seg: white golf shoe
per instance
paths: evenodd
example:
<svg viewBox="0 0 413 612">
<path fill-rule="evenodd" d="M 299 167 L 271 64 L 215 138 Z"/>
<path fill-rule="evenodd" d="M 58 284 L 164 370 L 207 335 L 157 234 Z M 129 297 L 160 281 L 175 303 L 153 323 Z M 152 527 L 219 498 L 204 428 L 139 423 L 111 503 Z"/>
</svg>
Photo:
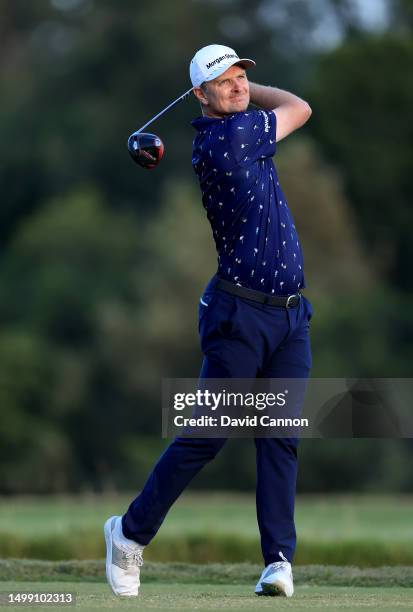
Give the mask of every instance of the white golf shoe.
<svg viewBox="0 0 413 612">
<path fill-rule="evenodd" d="M 107 552 L 106 559 L 106 574 L 108 582 L 114 594 L 119 596 L 128 597 L 137 596 L 140 584 L 140 568 L 143 564 L 142 552 L 144 547 L 132 540 L 126 538 L 123 534 L 121 520 L 121 516 L 113 516 L 106 521 L 104 528 L 104 532 Z"/>
<path fill-rule="evenodd" d="M 294 594 L 293 579 L 291 565 L 282 553 L 283 552 L 279 552 L 282 561 L 269 564 L 263 571 L 255 589 L 255 593 L 258 595 L 281 596 L 290 597 Z"/>
</svg>

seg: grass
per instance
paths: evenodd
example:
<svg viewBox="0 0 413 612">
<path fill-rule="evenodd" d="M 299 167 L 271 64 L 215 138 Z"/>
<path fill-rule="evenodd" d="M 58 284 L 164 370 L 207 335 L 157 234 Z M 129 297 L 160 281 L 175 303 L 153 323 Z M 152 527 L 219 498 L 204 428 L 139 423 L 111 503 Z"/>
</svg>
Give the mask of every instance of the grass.
<svg viewBox="0 0 413 612">
<path fill-rule="evenodd" d="M 238 564 L 210 564 L 202 565 L 183 563 L 156 563 L 146 562 L 142 571 L 142 578 L 146 584 L 156 583 L 161 584 L 222 584 L 233 585 L 254 584 L 263 569 L 261 565 L 248 563 Z M 413 567 L 387 567 L 362 569 L 355 567 L 308 565 L 306 566 L 294 566 L 294 580 L 296 585 L 375 587 L 396 587 L 413 588 Z M 105 569 L 104 560 L 55 562 L 28 560 L 0 560 L 0 581 L 38 582 L 105 582 Z"/>
<path fill-rule="evenodd" d="M 413 538 L 413 524 L 411 520 L 413 509 L 413 496 L 298 496 L 296 506 L 296 521 L 302 537 L 309 538 L 317 534 L 317 538 L 322 540 L 341 539 L 378 538 L 386 540 Z M 103 520 L 111 514 L 125 512 L 133 496 L 73 496 L 36 498 L 22 497 L 0 498 L 0 521 L 3 530 L 20 535 L 32 535 L 63 534 L 74 528 L 85 530 L 101 526 Z M 183 495 L 171 510 L 161 531 L 170 536 L 213 530 L 217 533 L 227 533 L 229 529 L 253 537 L 257 536 L 254 495 L 246 494 L 193 493 Z"/>
<path fill-rule="evenodd" d="M 351 567 L 315 566 L 298 566 L 294 567 L 295 595 L 290 599 L 256 597 L 253 592 L 257 578 L 261 573 L 262 565 L 246 564 L 210 564 L 206 565 L 145 563 L 141 576 L 142 583 L 139 598 L 130 600 L 114 598 L 105 581 L 104 560 L 55 562 L 26 560 L 0 561 L 0 599 L 6 597 L 8 592 L 50 593 L 70 592 L 76 595 L 76 609 L 85 610 L 111 609 L 122 610 L 219 610 L 223 608 L 254 611 L 270 609 L 297 611 L 371 610 L 376 611 L 412 610 L 413 597 L 413 567 L 372 568 L 366 569 Z M 43 608 L 39 605 L 35 607 L 25 606 L 28 610 L 60 610 L 63 608 L 49 605 Z"/>
<path fill-rule="evenodd" d="M 76 594 L 76 609 L 87 610 L 107 609 L 126 610 L 218 610 L 226 609 L 256 611 L 260 609 L 295 610 L 310 610 L 314 612 L 329 610 L 365 610 L 393 612 L 395 610 L 411 610 L 413 594 L 410 589 L 396 588 L 326 587 L 298 586 L 294 597 L 290 599 L 256 597 L 252 591 L 253 585 L 181 584 L 151 584 L 143 585 L 138 599 L 122 600 L 111 595 L 107 586 L 102 584 L 56 583 L 26 583 L 23 590 L 21 584 L 16 582 L 1 583 L 1 592 L 24 590 L 28 592 L 72 592 Z M 62 610 L 62 607 L 47 606 L 47 610 Z M 34 607 L 24 606 L 28 610 L 39 610 L 40 606 Z"/>
<path fill-rule="evenodd" d="M 333 497 L 298 497 L 296 507 L 296 520 L 298 536 L 298 546 L 295 560 L 297 564 L 320 564 L 372 566 L 391 565 L 413 565 L 413 497 L 341 496 Z M 104 556 L 102 525 L 107 516 L 124 512 L 132 496 L 110 497 L 83 497 L 39 498 L 3 498 L 0 502 L 0 556 L 59 560 L 100 558 Z M 146 558 L 153 561 L 212 562 L 261 562 L 259 536 L 256 522 L 254 496 L 250 495 L 188 494 L 182 497 L 172 509 L 159 533 L 146 552 Z"/>
</svg>

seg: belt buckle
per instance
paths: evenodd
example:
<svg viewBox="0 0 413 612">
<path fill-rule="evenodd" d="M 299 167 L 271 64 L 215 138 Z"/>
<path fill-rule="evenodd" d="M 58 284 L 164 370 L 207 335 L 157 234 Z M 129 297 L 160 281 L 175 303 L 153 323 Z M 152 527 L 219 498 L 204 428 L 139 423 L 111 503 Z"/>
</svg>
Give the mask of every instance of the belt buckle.
<svg viewBox="0 0 413 612">
<path fill-rule="evenodd" d="M 286 306 L 286 308 L 288 308 L 291 306 L 289 305 L 290 299 L 291 299 L 295 298 L 297 295 L 298 294 L 293 294 L 289 296 L 288 295 Z"/>
</svg>

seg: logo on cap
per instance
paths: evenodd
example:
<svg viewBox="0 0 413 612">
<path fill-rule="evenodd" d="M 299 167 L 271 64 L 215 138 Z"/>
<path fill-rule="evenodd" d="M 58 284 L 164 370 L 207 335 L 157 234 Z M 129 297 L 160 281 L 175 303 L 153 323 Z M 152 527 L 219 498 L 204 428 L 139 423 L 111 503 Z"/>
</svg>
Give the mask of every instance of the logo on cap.
<svg viewBox="0 0 413 612">
<path fill-rule="evenodd" d="M 229 53 L 226 54 L 221 56 L 212 61 L 207 64 L 206 63 L 206 68 L 209 69 L 215 65 L 220 63 L 222 60 L 227 59 L 235 58 L 239 59 L 237 54 L 227 54 Z"/>
</svg>

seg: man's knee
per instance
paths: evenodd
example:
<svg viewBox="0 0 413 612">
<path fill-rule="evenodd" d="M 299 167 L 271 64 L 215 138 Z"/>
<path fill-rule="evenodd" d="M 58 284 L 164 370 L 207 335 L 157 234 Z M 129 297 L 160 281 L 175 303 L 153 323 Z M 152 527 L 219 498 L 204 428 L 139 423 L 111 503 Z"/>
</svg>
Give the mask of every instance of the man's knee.
<svg viewBox="0 0 413 612">
<path fill-rule="evenodd" d="M 177 437 L 174 442 L 179 448 L 199 457 L 203 457 L 207 460 L 210 460 L 214 458 L 225 444 L 227 438 L 191 438 Z"/>
</svg>

